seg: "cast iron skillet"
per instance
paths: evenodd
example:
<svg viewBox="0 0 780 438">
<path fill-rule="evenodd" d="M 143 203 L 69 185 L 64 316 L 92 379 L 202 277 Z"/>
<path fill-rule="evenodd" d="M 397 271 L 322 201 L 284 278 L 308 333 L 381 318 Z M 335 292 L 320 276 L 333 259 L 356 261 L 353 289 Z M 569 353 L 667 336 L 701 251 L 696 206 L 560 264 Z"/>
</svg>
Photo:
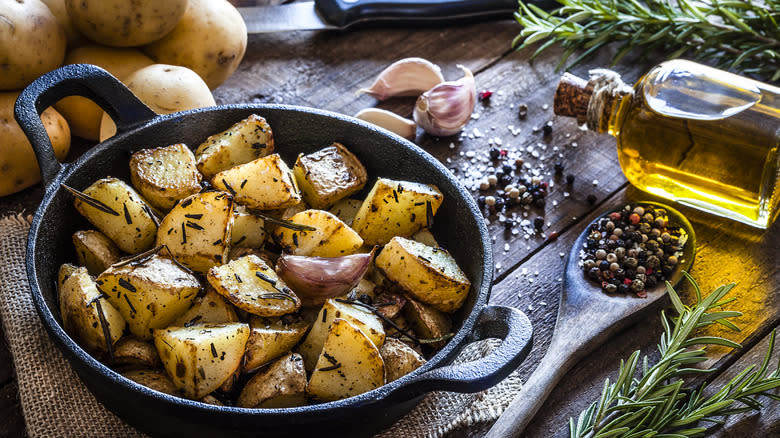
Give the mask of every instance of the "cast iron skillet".
<svg viewBox="0 0 780 438">
<path fill-rule="evenodd" d="M 34 302 L 47 331 L 85 384 L 102 403 L 134 427 L 157 436 L 185 436 L 228 435 L 247 436 L 366 435 L 388 426 L 414 407 L 426 393 L 436 390 L 474 392 L 490 387 L 504 378 L 524 360 L 530 350 L 532 329 L 524 313 L 509 307 L 487 306 L 493 271 L 491 248 L 483 218 L 470 195 L 438 161 L 412 143 L 355 119 L 314 109 L 279 105 L 229 105 L 157 116 L 116 79 L 102 69 L 89 65 L 69 65 L 42 76 L 22 92 L 15 106 L 15 117 L 32 143 L 41 168 L 46 193 L 34 217 L 28 240 L 26 266 Z M 463 308 L 452 317 L 459 328 L 452 340 L 422 367 L 400 379 L 372 391 L 348 399 L 304 407 L 270 410 L 214 406 L 158 393 L 124 378 L 88 355 L 62 329 L 56 292 L 56 272 L 62 263 L 75 260 L 70 237 L 74 231 L 91 227 L 72 207 L 72 197 L 60 187 L 61 182 L 81 190 L 99 178 L 111 175 L 129 181 L 128 158 L 136 150 L 182 142 L 194 148 L 210 134 L 221 131 L 254 112 L 266 118 L 273 130 L 279 154 L 290 164 L 299 152 L 311 152 L 337 141 L 344 143 L 358 156 L 374 179 L 378 176 L 437 184 L 445 198 L 433 230 L 442 245 L 450 250 L 474 285 Z M 92 99 L 113 117 L 119 134 L 82 155 L 73 163 L 59 165 L 38 114 L 62 97 L 77 94 Z M 478 361 L 455 366 L 448 365 L 466 343 L 492 337 L 504 340 L 492 354 Z"/>
</svg>

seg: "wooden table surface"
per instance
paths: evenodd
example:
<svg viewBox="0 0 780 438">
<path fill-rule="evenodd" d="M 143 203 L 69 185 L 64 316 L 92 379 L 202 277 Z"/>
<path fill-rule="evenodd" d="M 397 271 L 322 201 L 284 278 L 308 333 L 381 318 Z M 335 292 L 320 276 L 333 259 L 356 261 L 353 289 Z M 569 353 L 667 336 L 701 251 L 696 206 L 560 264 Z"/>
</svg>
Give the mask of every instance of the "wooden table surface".
<svg viewBox="0 0 780 438">
<path fill-rule="evenodd" d="M 460 78 L 458 63 L 470 68 L 475 76 L 478 90 L 492 90 L 490 101 L 480 102 L 463 135 L 439 139 L 418 132 L 417 142 L 463 179 L 470 171 L 485 172 L 490 145 L 520 152 L 528 165 L 522 173 L 536 169 L 551 186 L 544 208 L 513 207 L 506 213 L 532 222 L 536 217 L 544 217 L 543 233 L 528 233 L 532 226 L 516 225 L 515 232 L 506 230 L 495 214 L 488 217 L 496 270 L 491 303 L 516 307 L 529 315 L 535 329 L 533 351 L 520 368 L 526 378 L 534 369 L 547 348 L 554 326 L 559 298 L 564 257 L 582 229 L 603 210 L 605 204 L 654 198 L 629 186 L 619 169 L 613 137 L 581 131 L 572 120 L 554 117 L 551 98 L 561 72 L 555 70 L 562 51 L 554 47 L 530 63 L 531 50 L 515 51 L 509 45 L 520 29 L 517 23 L 510 19 L 445 28 L 360 30 L 352 32 L 297 32 L 251 36 L 245 58 L 233 77 L 214 91 L 217 103 L 268 102 L 301 105 L 352 115 L 364 108 L 377 106 L 410 117 L 414 98 L 394 99 L 380 103 L 368 96 L 355 97 L 355 90 L 370 85 L 378 73 L 392 61 L 413 56 L 426 58 L 440 65 L 447 80 Z M 728 307 L 745 313 L 736 321 L 743 331 L 735 333 L 716 332 L 744 344 L 741 350 L 712 349 L 709 364 L 719 368 L 711 377 L 720 382 L 763 357 L 769 332 L 778 325 L 780 314 L 780 278 L 777 257 L 780 240 L 780 223 L 763 232 L 683 207 L 677 207 L 690 218 L 697 233 L 699 248 L 691 273 L 706 292 L 729 281 L 738 283 L 732 294 L 739 300 Z M 528 437 L 568 437 L 568 421 L 598 396 L 605 378 L 614 378 L 619 360 L 638 348 L 653 357 L 661 329 L 658 314 L 649 314 L 635 325 L 608 341 L 574 367 L 557 387 L 526 431 Z M 0 350 L 0 436 L 21 436 L 24 432 L 24 422 L 19 405 L 12 359 L 4 346 Z M 768 400 L 762 413 L 729 418 L 727 426 L 711 429 L 711 436 L 778 436 L 780 432 L 780 403 Z M 33 212 L 43 192 L 38 186 L 0 200 L 0 214 L 23 209 Z M 614 67 L 632 82 L 652 64 L 634 60 Z M 610 53 L 599 52 L 571 71 L 585 77 L 589 68 L 607 66 Z M 554 162 L 561 162 L 576 181 L 570 186 L 553 171 Z M 453 432 L 452 437 L 481 436 L 487 429 L 486 425 Z M 520 103 L 529 107 L 526 119 L 517 116 Z M 544 135 L 538 128 L 552 121 L 552 134 Z M 681 288 L 685 301 L 691 302 L 691 287 Z M 553 231 L 560 235 L 554 240 L 545 238 Z M 588 194 L 597 197 L 594 205 L 587 201 Z"/>
</svg>

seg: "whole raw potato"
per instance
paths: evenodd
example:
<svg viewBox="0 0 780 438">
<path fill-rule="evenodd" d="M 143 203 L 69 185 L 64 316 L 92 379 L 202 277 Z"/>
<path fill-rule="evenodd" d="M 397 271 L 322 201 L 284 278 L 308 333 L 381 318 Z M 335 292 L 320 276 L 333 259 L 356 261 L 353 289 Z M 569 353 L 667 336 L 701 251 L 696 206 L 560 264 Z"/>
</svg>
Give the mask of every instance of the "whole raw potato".
<svg viewBox="0 0 780 438">
<path fill-rule="evenodd" d="M 212 90 L 221 84 L 235 71 L 244 55 L 247 44 L 247 31 L 244 21 L 235 7 L 226 0 L 190 0 L 186 12 L 173 31 L 158 41 L 144 47 L 143 50 L 158 63 L 172 64 L 186 66 L 200 75 Z"/>
<path fill-rule="evenodd" d="M 0 196 L 5 196 L 19 191 L 35 184 L 40 181 L 40 173 L 37 160 L 28 139 L 14 118 L 14 104 L 19 94 L 18 90 L 9 92 L 0 92 L 0 136 L 3 140 L 0 145 Z M 43 112 L 41 119 L 50 138 L 56 157 L 61 161 L 67 154 L 70 147 L 70 132 L 66 121 L 56 110 L 50 107 Z"/>
<path fill-rule="evenodd" d="M 182 16 L 187 7 L 187 0 L 65 0 L 68 13 L 77 29 L 91 40 L 105 45 L 121 47 L 129 47 L 147 44 L 160 38 L 170 32 Z"/>
<path fill-rule="evenodd" d="M 41 0 L 49 9 L 56 18 L 65 31 L 67 42 L 67 46 L 68 50 L 82 45 L 88 42 L 86 38 L 78 31 L 72 21 L 66 9 L 65 0 Z"/>
<path fill-rule="evenodd" d="M 161 64 L 154 64 L 136 71 L 127 76 L 124 80 L 125 85 L 140 99 L 158 114 L 167 114 L 190 109 L 211 106 L 215 106 L 215 101 L 206 83 L 193 71 L 185 67 Z M 105 112 L 102 117 L 100 133 L 100 142 L 114 135 L 117 128 Z"/>
<path fill-rule="evenodd" d="M 24 88 L 39 76 L 60 66 L 65 55 L 66 39 L 65 31 L 46 5 L 39 0 L 0 0 L 0 90 L 11 90 Z"/>
<path fill-rule="evenodd" d="M 137 49 L 108 47 L 90 44 L 76 48 L 68 52 L 65 58 L 64 64 L 93 64 L 101 67 L 121 80 L 135 71 L 147 66 L 154 64 L 153 60 L 145 55 Z M 100 128 L 103 111 L 99 106 L 88 99 L 78 96 L 71 96 L 63 99 L 55 104 L 55 108 L 66 118 L 73 134 L 86 139 L 98 141 L 100 132 Z"/>
</svg>

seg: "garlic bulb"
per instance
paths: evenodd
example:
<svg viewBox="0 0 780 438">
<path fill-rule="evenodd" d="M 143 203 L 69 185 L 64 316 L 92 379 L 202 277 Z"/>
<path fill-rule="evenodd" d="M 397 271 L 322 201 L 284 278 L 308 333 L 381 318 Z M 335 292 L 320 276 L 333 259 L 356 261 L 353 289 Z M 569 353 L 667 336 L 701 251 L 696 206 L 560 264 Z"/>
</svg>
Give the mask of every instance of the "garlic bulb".
<svg viewBox="0 0 780 438">
<path fill-rule="evenodd" d="M 468 121 L 473 113 L 476 101 L 476 89 L 473 75 L 470 70 L 462 65 L 457 66 L 464 71 L 464 77 L 458 80 L 440 83 L 419 96 L 415 106 L 413 116 L 418 125 L 429 134 L 437 136 L 447 136 L 455 134 L 461 131 Z"/>
<path fill-rule="evenodd" d="M 381 101 L 394 96 L 417 96 L 421 93 L 444 81 L 440 67 L 422 58 L 413 57 L 400 60 L 390 65 L 380 73 L 371 87 L 358 90 L 357 94 L 369 94 Z"/>
<path fill-rule="evenodd" d="M 411 120 L 407 119 L 389 111 L 377 108 L 367 108 L 358 112 L 354 117 L 371 123 L 395 133 L 405 138 L 413 140 L 416 135 L 416 124 Z"/>
</svg>

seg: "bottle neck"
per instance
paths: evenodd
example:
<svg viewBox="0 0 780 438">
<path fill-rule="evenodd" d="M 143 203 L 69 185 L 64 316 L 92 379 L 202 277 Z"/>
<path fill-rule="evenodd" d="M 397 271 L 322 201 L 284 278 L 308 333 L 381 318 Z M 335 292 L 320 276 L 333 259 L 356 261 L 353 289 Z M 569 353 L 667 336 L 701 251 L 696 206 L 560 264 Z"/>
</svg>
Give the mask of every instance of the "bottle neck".
<svg viewBox="0 0 780 438">
<path fill-rule="evenodd" d="M 619 124 L 617 118 L 620 114 L 619 107 L 622 101 L 628 97 L 629 101 L 633 96 L 634 91 L 632 87 L 624 83 L 617 72 L 605 69 L 590 70 L 590 78 L 588 85 L 593 90 L 588 103 L 585 121 L 589 129 L 601 133 L 609 133 L 616 136 L 620 129 L 613 128 Z"/>
</svg>

